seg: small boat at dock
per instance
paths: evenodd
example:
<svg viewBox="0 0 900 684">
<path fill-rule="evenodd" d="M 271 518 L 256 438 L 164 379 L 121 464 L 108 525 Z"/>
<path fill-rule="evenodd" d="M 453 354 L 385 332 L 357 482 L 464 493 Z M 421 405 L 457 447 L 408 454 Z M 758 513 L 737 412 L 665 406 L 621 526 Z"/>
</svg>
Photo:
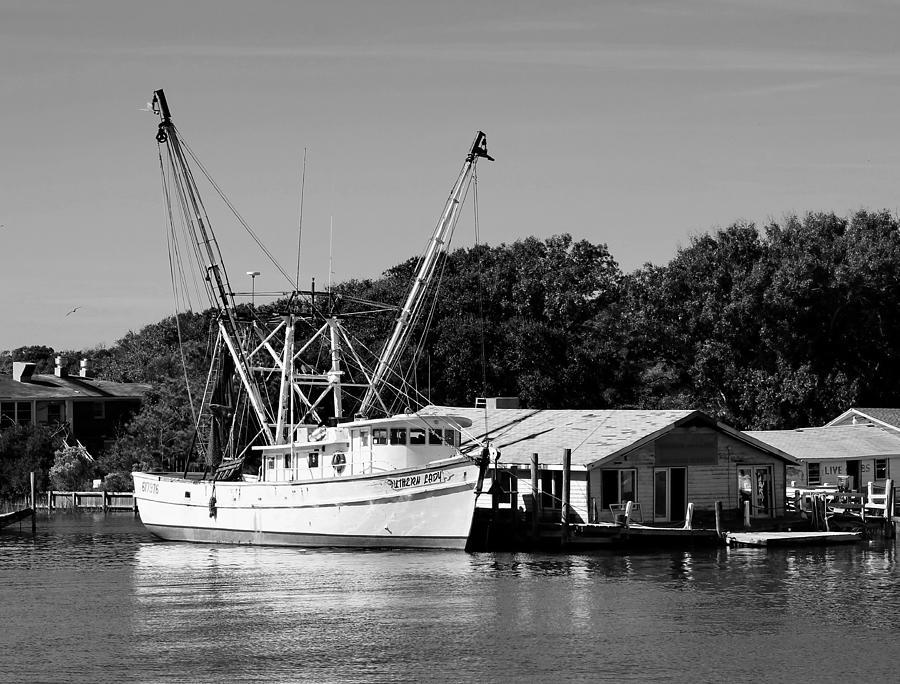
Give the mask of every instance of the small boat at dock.
<svg viewBox="0 0 900 684">
<path fill-rule="evenodd" d="M 0 513 L 0 529 L 4 528 L 31 517 L 35 514 L 33 508 L 25 508 L 14 511 L 5 513 Z"/>
</svg>

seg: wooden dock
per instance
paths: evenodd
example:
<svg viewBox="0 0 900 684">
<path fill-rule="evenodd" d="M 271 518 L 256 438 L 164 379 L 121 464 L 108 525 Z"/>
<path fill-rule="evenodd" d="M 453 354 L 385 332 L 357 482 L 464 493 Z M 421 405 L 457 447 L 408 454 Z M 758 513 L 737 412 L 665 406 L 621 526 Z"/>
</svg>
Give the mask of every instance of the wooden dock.
<svg viewBox="0 0 900 684">
<path fill-rule="evenodd" d="M 826 545 L 856 543 L 862 540 L 863 536 L 861 532 L 792 532 L 730 532 L 726 534 L 726 540 L 729 545 L 736 546 L 767 547 L 779 546 L 784 547 L 790 547 L 804 545 Z"/>
</svg>

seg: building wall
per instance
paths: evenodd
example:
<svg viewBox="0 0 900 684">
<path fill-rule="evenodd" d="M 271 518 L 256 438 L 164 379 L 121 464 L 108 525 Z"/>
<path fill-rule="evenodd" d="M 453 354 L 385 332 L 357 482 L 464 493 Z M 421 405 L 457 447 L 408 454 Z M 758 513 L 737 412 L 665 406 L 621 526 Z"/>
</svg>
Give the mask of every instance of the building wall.
<svg viewBox="0 0 900 684">
<path fill-rule="evenodd" d="M 788 487 L 835 487 L 838 483 L 838 477 L 850 474 L 849 462 L 859 462 L 859 477 L 854 483 L 854 487 L 858 489 L 865 489 L 870 481 L 883 485 L 886 478 L 896 479 L 900 472 L 900 456 L 885 456 L 879 459 L 873 458 L 851 459 L 844 460 L 838 459 L 825 459 L 821 460 L 809 459 L 796 468 L 789 468 L 788 481 Z M 887 471 L 884 477 L 879 477 L 880 473 L 876 471 L 876 460 L 887 460 Z M 819 472 L 818 481 L 810 484 L 809 471 L 810 464 L 818 466 Z"/>
<path fill-rule="evenodd" d="M 772 478 L 770 500 L 776 516 L 784 514 L 786 477 L 785 463 L 773 455 L 711 428 L 693 428 L 683 432 L 701 439 L 714 441 L 714 457 L 703 463 L 704 458 L 691 459 L 691 453 L 686 453 L 683 461 L 666 459 L 664 467 L 685 467 L 687 483 L 686 501 L 694 504 L 695 511 L 714 511 L 716 501 L 722 501 L 723 508 L 738 510 L 741 500 L 738 481 L 739 466 L 770 466 Z M 662 463 L 658 458 L 658 443 L 652 442 L 613 461 L 589 470 L 590 507 L 598 510 L 600 520 L 612 520 L 613 513 L 602 499 L 602 471 L 634 468 L 637 472 L 636 500 L 640 505 L 644 521 L 654 521 L 654 472 Z M 684 520 L 683 513 L 677 518 L 673 510 L 671 521 Z"/>
</svg>

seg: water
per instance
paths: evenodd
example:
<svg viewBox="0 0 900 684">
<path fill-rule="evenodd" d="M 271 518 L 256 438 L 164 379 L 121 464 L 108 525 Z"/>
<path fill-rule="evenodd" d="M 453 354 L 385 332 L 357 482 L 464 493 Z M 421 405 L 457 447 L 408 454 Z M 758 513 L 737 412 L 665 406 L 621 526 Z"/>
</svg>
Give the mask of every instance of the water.
<svg viewBox="0 0 900 684">
<path fill-rule="evenodd" d="M 806 681 L 815 678 L 894 681 L 897 663 L 895 644 L 900 634 L 900 599 L 895 543 L 785 551 L 747 549 L 631 554 L 603 552 L 569 555 L 309 550 L 192 545 L 154 540 L 130 514 L 80 513 L 38 520 L 38 537 L 7 530 L 0 534 L 0 681 L 19 682 L 307 682 L 464 681 L 468 682 L 667 681 L 714 682 Z"/>
</svg>

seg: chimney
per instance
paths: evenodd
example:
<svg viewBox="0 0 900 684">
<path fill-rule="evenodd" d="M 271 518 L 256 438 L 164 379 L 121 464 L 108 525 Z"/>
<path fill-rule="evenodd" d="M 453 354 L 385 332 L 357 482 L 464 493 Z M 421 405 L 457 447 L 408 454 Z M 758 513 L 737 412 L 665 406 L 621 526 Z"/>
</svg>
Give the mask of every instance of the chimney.
<svg viewBox="0 0 900 684">
<path fill-rule="evenodd" d="M 31 362 L 17 362 L 13 362 L 13 379 L 18 382 L 26 383 L 29 382 L 36 368 L 36 364 Z"/>
<path fill-rule="evenodd" d="M 58 377 L 68 377 L 68 370 L 66 366 L 66 361 L 65 357 L 61 356 L 57 356 L 55 360 L 56 365 L 55 367 L 54 374 Z"/>
<path fill-rule="evenodd" d="M 86 357 L 80 360 L 80 377 L 85 378 L 91 378 L 89 367 L 89 361 Z"/>
</svg>

